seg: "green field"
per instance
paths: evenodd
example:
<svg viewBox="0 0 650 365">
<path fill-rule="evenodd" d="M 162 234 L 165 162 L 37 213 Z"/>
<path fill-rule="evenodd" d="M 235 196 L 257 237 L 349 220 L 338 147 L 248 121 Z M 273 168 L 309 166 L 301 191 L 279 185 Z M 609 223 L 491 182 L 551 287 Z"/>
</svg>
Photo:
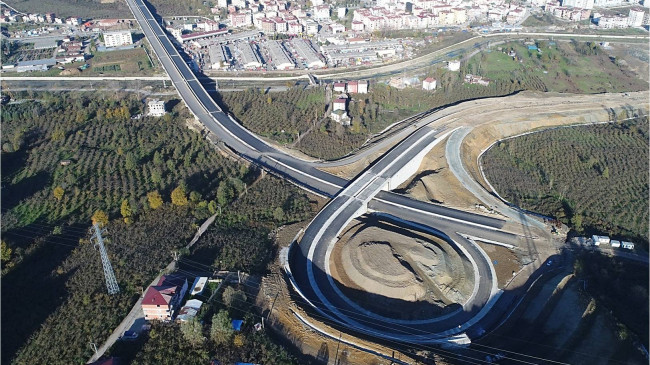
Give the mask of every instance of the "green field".
<svg viewBox="0 0 650 365">
<path fill-rule="evenodd" d="M 647 90 L 648 84 L 640 79 L 633 73 L 617 63 L 615 59 L 611 59 L 604 50 L 594 43 L 587 42 L 557 42 L 540 41 L 533 43 L 539 50 L 529 50 L 528 45 L 521 42 L 511 42 L 483 51 L 470 59 L 466 67 L 466 72 L 483 76 L 493 80 L 519 83 L 525 85 L 535 85 L 548 91 L 578 93 L 594 93 L 636 91 Z M 509 56 L 510 51 L 514 53 L 514 57 Z"/>
<path fill-rule="evenodd" d="M 482 162 L 487 178 L 505 199 L 523 208 L 560 219 L 581 234 L 606 234 L 618 239 L 635 241 L 640 249 L 648 249 L 648 128 L 648 118 L 644 118 L 608 124 L 553 129 L 506 140 L 498 143 L 485 153 Z"/>
</svg>

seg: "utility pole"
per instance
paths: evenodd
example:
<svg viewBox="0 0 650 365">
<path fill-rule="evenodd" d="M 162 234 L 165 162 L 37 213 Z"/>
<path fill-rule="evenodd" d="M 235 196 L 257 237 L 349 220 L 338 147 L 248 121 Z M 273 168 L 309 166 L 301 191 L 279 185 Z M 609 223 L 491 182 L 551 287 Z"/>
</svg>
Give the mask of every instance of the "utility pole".
<svg viewBox="0 0 650 365">
<path fill-rule="evenodd" d="M 120 292 L 119 287 L 110 262 L 105 249 L 102 235 L 105 231 L 104 229 L 100 229 L 99 224 L 97 223 L 93 224 L 94 231 L 92 238 L 91 236 L 91 241 L 95 240 L 95 247 L 99 249 L 106 282 L 108 293 L 112 295 Z"/>
</svg>

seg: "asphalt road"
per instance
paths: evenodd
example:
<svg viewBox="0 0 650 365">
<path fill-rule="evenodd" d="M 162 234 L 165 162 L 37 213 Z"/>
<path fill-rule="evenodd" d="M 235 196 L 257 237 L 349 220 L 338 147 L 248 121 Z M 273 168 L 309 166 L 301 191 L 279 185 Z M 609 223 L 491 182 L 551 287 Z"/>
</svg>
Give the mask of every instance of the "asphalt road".
<svg viewBox="0 0 650 365">
<path fill-rule="evenodd" d="M 434 342 L 444 336 L 457 334 L 473 319 L 490 309 L 489 302 L 494 295 L 495 282 L 489 259 L 475 246 L 458 234 L 459 231 L 481 237 L 492 234 L 499 242 L 514 239 L 511 235 L 498 231 L 504 222 L 446 208 L 435 208 L 424 202 L 418 202 L 389 193 L 380 193 L 383 200 L 370 202 L 373 209 L 386 211 L 389 215 L 421 225 L 433 226 L 464 252 L 475 265 L 475 292 L 462 309 L 452 315 L 418 322 L 400 323 L 389 319 L 377 320 L 341 295 L 328 272 L 330 244 L 353 217 L 365 209 L 365 205 L 385 186 L 387 181 L 405 164 L 412 160 L 422 149 L 435 140 L 436 133 L 428 127 L 414 128 L 402 134 L 408 136 L 351 182 L 316 169 L 316 164 L 287 155 L 257 137 L 220 109 L 204 88 L 142 0 L 126 0 L 177 90 L 193 114 L 213 133 L 235 152 L 314 192 L 334 198 L 317 216 L 307 229 L 302 241 L 312 243 L 302 244 L 297 254 L 292 254 L 292 271 L 302 293 L 319 311 L 365 333 L 385 338 L 413 342 Z"/>
</svg>

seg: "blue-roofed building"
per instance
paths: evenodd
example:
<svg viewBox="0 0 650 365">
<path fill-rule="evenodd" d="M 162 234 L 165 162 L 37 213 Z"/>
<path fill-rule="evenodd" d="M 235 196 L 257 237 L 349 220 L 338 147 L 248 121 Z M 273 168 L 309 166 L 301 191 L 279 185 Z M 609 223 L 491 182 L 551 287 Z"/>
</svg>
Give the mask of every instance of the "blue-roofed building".
<svg viewBox="0 0 650 365">
<path fill-rule="evenodd" d="M 528 48 L 528 50 L 535 51 L 539 50 L 537 49 L 539 48 L 535 45 L 529 45 Z"/>
</svg>

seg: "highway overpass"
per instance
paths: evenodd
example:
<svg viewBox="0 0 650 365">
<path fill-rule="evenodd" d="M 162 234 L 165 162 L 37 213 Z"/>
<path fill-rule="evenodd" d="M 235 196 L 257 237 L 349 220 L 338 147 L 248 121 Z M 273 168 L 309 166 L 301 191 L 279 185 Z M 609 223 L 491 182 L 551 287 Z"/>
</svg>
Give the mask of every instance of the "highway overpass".
<svg viewBox="0 0 650 365">
<path fill-rule="evenodd" d="M 317 169 L 327 164 L 308 161 L 285 154 L 247 130 L 218 106 L 203 87 L 143 0 L 126 0 L 129 6 L 151 44 L 153 49 L 188 108 L 205 127 L 220 138 L 230 148 L 243 157 L 276 173 L 313 192 L 334 198 L 314 219 L 305 233 L 300 247 L 293 256 L 292 270 L 298 291 L 319 311 L 349 328 L 383 338 L 412 342 L 464 341 L 463 331 L 488 311 L 496 297 L 494 272 L 489 260 L 479 247 L 464 239 L 460 233 L 502 241 L 516 240 L 516 236 L 499 231 L 503 221 L 417 201 L 385 191 L 396 187 L 416 171 L 422 158 L 433 145 L 441 140 L 439 134 L 445 130 L 434 130 L 425 126 L 404 132 L 405 139 L 351 182 Z M 418 225 L 435 232 L 452 243 L 472 261 L 475 273 L 475 289 L 472 296 L 462 309 L 452 315 L 411 323 L 405 323 L 385 318 L 378 320 L 345 298 L 332 282 L 328 266 L 331 243 L 350 220 L 370 209 L 405 224 Z M 431 123 L 433 117 L 426 115 L 421 122 Z M 392 323 L 392 331 L 384 323 Z M 339 308 L 347 308 L 345 314 Z"/>
</svg>

